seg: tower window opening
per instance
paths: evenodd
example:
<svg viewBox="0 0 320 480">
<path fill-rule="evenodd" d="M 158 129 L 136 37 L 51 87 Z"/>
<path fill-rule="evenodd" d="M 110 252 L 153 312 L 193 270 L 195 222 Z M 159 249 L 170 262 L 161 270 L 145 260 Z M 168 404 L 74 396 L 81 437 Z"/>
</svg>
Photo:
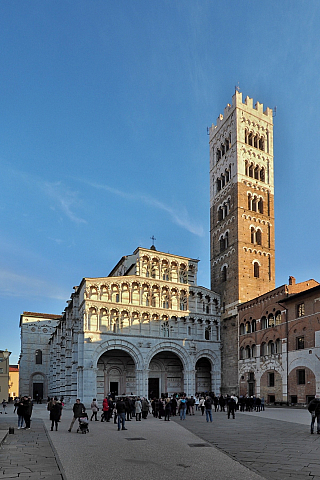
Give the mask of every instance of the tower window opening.
<svg viewBox="0 0 320 480">
<path fill-rule="evenodd" d="M 254 176 L 254 168 L 252 162 L 249 167 L 249 177 L 253 178 Z"/>
<path fill-rule="evenodd" d="M 263 244 L 262 243 L 262 237 L 261 230 L 259 229 L 257 229 L 256 234 L 256 243 L 259 245 Z"/>
<path fill-rule="evenodd" d="M 224 265 L 221 272 L 222 282 L 228 281 L 227 280 L 227 267 L 225 266 Z"/>
<path fill-rule="evenodd" d="M 254 172 L 254 178 L 258 180 L 259 180 L 259 166 L 256 166 Z"/>
<path fill-rule="evenodd" d="M 260 180 L 263 182 L 265 182 L 265 169 L 263 168 L 261 168 L 260 173 Z"/>
<path fill-rule="evenodd" d="M 259 266 L 258 262 L 254 262 L 253 264 L 254 270 L 254 276 L 255 278 L 259 278 Z"/>
</svg>

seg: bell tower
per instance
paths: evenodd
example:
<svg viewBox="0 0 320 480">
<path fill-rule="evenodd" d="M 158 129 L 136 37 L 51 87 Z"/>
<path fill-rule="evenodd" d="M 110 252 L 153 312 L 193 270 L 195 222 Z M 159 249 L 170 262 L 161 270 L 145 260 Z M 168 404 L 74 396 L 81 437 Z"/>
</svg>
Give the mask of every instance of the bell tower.
<svg viewBox="0 0 320 480">
<path fill-rule="evenodd" d="M 269 291 L 275 288 L 274 198 L 273 159 L 273 117 L 272 110 L 267 108 L 263 111 L 263 105 L 257 102 L 254 107 L 252 98 L 246 97 L 243 104 L 242 93 L 236 90 L 232 98 L 232 104 L 227 106 L 209 131 L 210 159 L 210 241 L 211 289 L 221 295 L 222 387 L 223 393 L 237 393 L 238 332 L 237 321 L 237 305 Z"/>
</svg>

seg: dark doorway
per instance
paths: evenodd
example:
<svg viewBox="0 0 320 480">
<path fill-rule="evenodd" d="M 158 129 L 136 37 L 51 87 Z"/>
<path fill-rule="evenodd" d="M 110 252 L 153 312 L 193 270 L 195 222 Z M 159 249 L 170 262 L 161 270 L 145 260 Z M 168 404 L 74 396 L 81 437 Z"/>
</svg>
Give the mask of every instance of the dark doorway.
<svg viewBox="0 0 320 480">
<path fill-rule="evenodd" d="M 33 383 L 33 398 L 34 400 L 38 400 L 43 399 L 43 383 Z"/>
<path fill-rule="evenodd" d="M 149 398 L 159 398 L 159 378 L 149 378 L 148 381 L 148 392 Z"/>
<path fill-rule="evenodd" d="M 117 396 L 118 394 L 118 382 L 110 382 L 110 391 L 113 396 Z"/>
</svg>

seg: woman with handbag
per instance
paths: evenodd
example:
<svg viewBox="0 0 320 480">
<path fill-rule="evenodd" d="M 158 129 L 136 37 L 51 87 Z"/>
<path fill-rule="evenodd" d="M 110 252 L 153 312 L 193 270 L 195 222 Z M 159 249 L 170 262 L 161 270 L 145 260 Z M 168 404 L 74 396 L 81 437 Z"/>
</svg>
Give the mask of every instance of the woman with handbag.
<svg viewBox="0 0 320 480">
<path fill-rule="evenodd" d="M 98 421 L 97 416 L 97 412 L 99 411 L 99 407 L 98 407 L 96 399 L 94 398 L 91 404 L 92 415 L 91 416 L 90 421 L 92 421 L 93 417 L 95 417 L 95 421 Z"/>
</svg>

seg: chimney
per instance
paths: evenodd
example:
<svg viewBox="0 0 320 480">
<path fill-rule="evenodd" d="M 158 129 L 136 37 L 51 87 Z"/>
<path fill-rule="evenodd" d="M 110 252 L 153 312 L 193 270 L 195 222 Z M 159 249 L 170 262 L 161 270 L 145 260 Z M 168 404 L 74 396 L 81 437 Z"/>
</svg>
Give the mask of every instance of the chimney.
<svg viewBox="0 0 320 480">
<path fill-rule="evenodd" d="M 291 276 L 289 276 L 289 285 L 295 285 L 296 281 L 295 277 Z"/>
</svg>

